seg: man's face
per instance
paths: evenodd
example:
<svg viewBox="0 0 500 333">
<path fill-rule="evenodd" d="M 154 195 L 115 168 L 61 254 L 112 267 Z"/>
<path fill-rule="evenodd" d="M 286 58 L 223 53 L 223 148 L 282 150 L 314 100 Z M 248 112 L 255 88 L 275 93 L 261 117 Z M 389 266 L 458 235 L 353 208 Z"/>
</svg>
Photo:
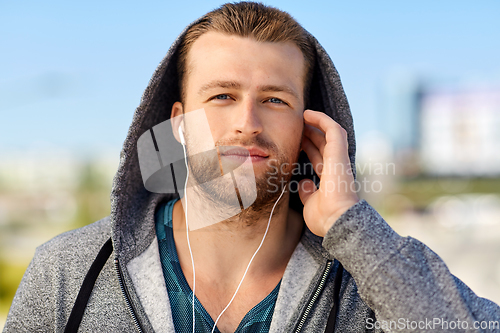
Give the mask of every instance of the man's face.
<svg viewBox="0 0 500 333">
<path fill-rule="evenodd" d="M 291 164 L 296 162 L 299 154 L 303 127 L 303 97 L 305 70 L 305 61 L 300 49 L 291 42 L 281 43 L 258 42 L 253 39 L 227 35 L 215 32 L 208 32 L 199 37 L 193 44 L 188 53 L 185 80 L 185 99 L 183 105 L 177 102 L 172 109 L 172 116 L 204 108 L 208 120 L 212 136 L 216 146 L 242 146 L 249 150 L 257 184 L 257 199 L 255 206 L 266 204 L 281 193 L 281 189 L 269 184 L 281 184 L 275 179 L 269 181 L 269 173 L 275 173 L 275 167 L 287 162 L 290 167 L 282 167 L 289 175 L 283 177 L 286 181 L 291 178 Z M 186 125 L 186 137 L 188 149 L 191 142 L 196 142 L 196 130 Z M 207 168 L 194 165 L 193 176 L 202 181 Z M 237 155 L 223 157 L 237 159 Z"/>
</svg>

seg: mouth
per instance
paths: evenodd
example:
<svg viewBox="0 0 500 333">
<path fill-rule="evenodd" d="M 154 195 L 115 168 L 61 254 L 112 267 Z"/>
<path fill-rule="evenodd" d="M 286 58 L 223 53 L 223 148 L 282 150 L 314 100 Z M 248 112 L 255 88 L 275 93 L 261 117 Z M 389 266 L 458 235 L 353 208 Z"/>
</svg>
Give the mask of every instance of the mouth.
<svg viewBox="0 0 500 333">
<path fill-rule="evenodd" d="M 269 158 L 269 154 L 262 150 L 256 147 L 240 147 L 233 146 L 229 147 L 219 147 L 221 158 L 228 158 L 234 160 L 240 161 L 242 163 L 249 158 L 252 163 L 256 163 L 264 161 Z"/>
</svg>

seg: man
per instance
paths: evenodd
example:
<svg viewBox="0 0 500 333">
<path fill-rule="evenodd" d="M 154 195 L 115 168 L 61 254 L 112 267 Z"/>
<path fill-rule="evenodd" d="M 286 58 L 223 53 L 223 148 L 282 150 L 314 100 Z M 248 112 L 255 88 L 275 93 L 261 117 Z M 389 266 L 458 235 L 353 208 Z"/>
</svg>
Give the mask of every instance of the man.
<svg viewBox="0 0 500 333">
<path fill-rule="evenodd" d="M 484 322 L 499 322 L 500 308 L 492 302 L 478 297 L 450 272 L 438 256 L 417 240 L 398 236 L 365 201 L 360 201 L 351 187 L 354 177 L 350 164 L 354 163 L 355 143 L 350 111 L 335 68 L 320 44 L 286 13 L 259 3 L 225 4 L 190 25 L 174 44 L 155 73 L 136 112 L 122 152 L 120 166 L 114 181 L 111 216 L 81 229 L 66 233 L 39 247 L 18 289 L 5 326 L 5 332 L 36 331 L 62 331 L 68 324 L 74 331 L 149 332 L 325 332 L 437 331 L 448 330 L 499 331 L 498 326 L 482 330 Z M 203 110 L 222 165 L 225 160 L 237 160 L 241 154 L 252 163 L 256 187 L 255 201 L 238 214 L 199 228 L 192 228 L 230 199 L 226 188 L 201 188 L 208 159 L 197 161 L 191 157 L 201 142 L 198 127 L 185 120 L 199 110 Z M 137 148 L 139 138 L 148 130 L 171 117 L 173 136 L 185 145 L 190 175 L 183 189 L 177 183 L 182 200 L 177 195 L 152 193 L 145 190 Z M 111 250 L 107 238 L 111 237 L 114 262 L 101 254 Z M 201 186 L 197 192 L 188 188 L 189 180 Z M 297 189 L 287 187 L 291 180 L 301 180 Z M 221 150 L 228 146 L 240 147 L 239 152 Z M 196 208 L 208 199 L 207 212 Z M 239 197 L 252 188 L 241 186 Z M 305 169 L 310 160 L 315 172 Z M 319 187 L 311 180 L 320 177 Z M 95 285 L 86 282 L 94 275 Z"/>
</svg>

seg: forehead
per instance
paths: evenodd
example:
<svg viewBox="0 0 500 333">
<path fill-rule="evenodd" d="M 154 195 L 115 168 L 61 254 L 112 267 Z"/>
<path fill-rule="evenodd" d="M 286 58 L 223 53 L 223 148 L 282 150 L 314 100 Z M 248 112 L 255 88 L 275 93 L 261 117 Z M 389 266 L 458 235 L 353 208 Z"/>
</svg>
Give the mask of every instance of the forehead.
<svg viewBox="0 0 500 333">
<path fill-rule="evenodd" d="M 207 32 L 199 37 L 192 45 L 187 56 L 187 67 L 188 91 L 190 85 L 196 85 L 202 81 L 218 79 L 225 80 L 236 80 L 248 83 L 287 84 L 292 84 L 297 91 L 302 92 L 305 74 L 305 61 L 302 53 L 298 47 L 291 42 L 259 42 L 252 38 L 225 34 L 217 32 Z"/>
</svg>

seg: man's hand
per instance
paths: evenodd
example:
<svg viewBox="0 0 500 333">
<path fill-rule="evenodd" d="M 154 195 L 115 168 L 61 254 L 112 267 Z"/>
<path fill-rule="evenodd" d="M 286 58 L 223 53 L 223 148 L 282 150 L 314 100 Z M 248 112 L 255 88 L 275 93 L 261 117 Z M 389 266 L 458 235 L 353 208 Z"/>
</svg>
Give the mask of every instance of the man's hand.
<svg viewBox="0 0 500 333">
<path fill-rule="evenodd" d="M 311 179 L 302 180 L 299 185 L 299 195 L 304 206 L 304 220 L 311 231 L 318 236 L 324 237 L 326 233 L 334 223 L 342 214 L 359 200 L 356 190 L 348 152 L 347 132 L 330 117 L 324 113 L 305 109 L 304 116 L 305 125 L 302 148 L 308 156 L 316 172 L 320 178 L 319 190 Z"/>
</svg>

